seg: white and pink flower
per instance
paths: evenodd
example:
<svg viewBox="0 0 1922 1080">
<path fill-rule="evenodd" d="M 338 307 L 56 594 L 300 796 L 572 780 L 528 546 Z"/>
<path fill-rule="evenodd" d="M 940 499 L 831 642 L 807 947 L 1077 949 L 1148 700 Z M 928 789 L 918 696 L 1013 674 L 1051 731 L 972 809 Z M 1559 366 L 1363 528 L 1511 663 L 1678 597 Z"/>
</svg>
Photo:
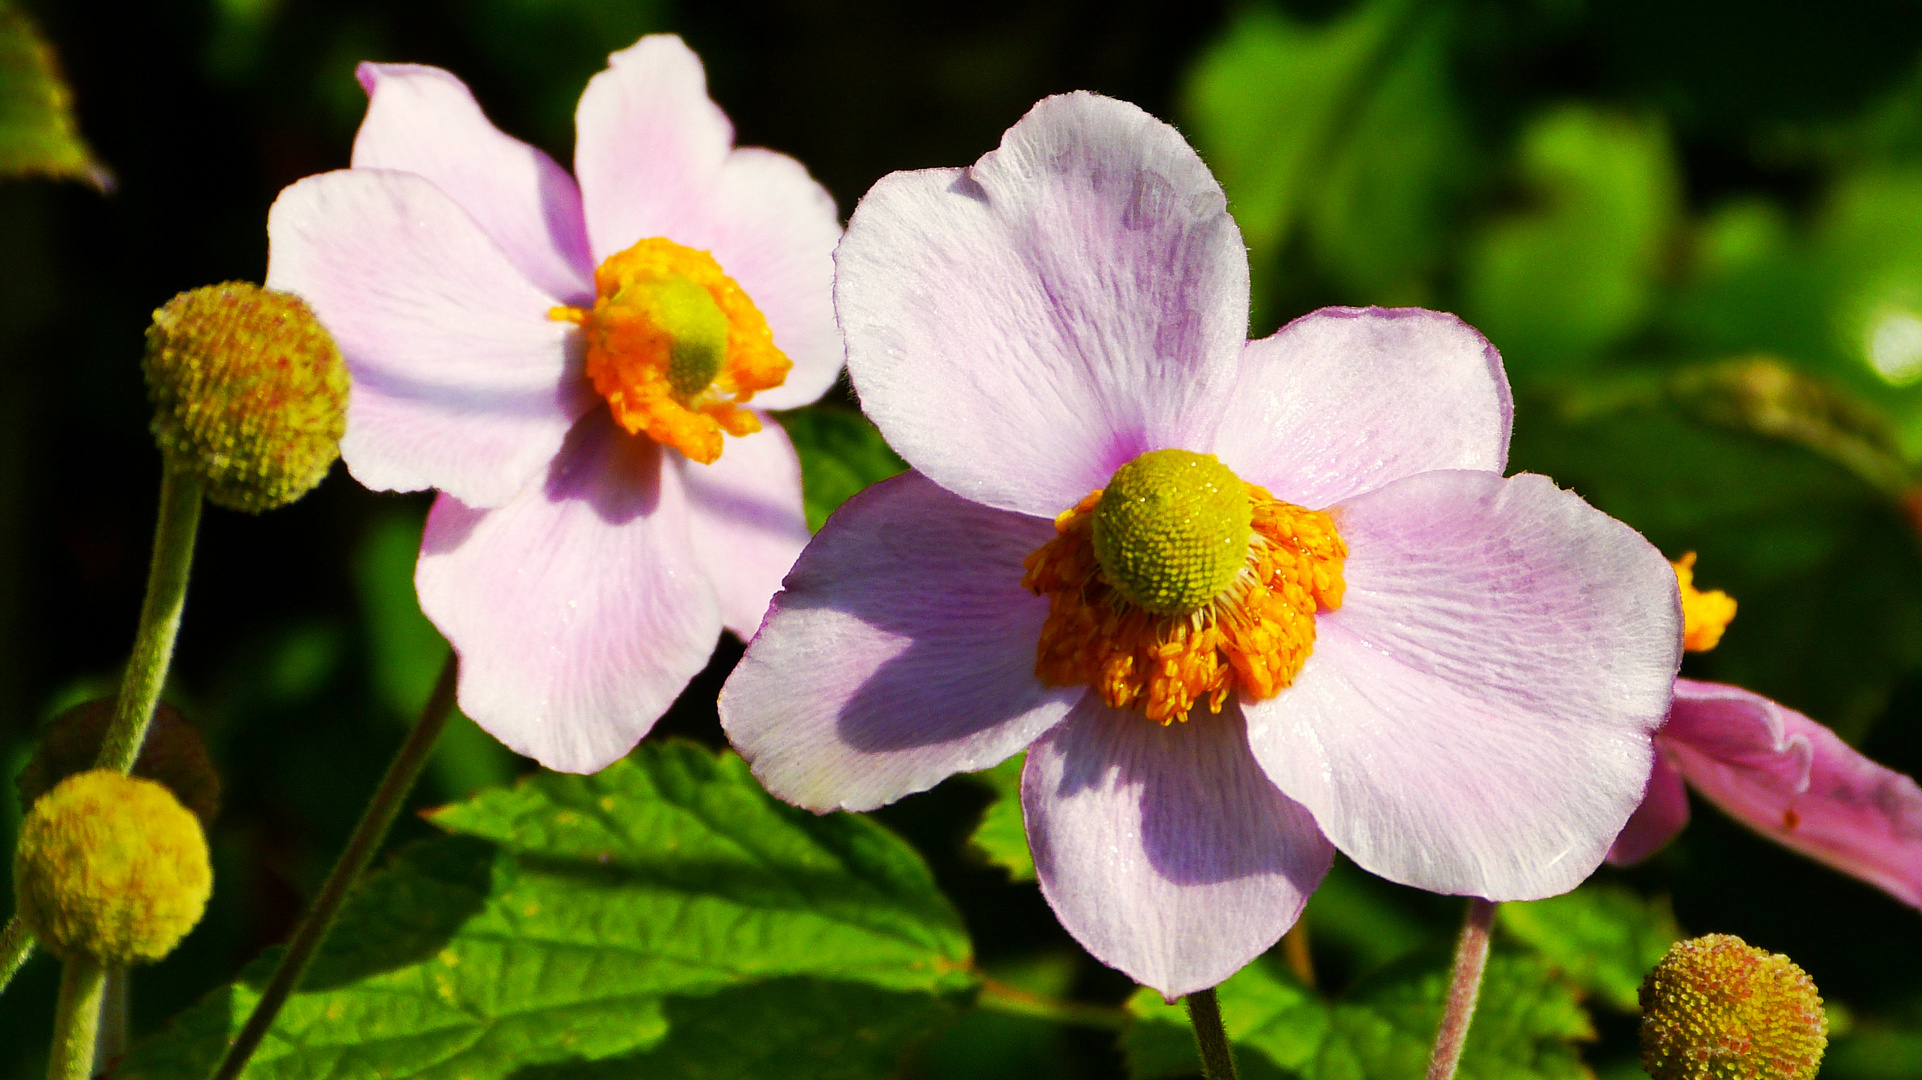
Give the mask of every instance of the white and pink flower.
<svg viewBox="0 0 1922 1080">
<path fill-rule="evenodd" d="M 731 123 L 707 95 L 701 62 L 677 37 L 651 36 L 617 54 L 579 102 L 574 177 L 538 149 L 495 130 L 459 79 L 431 66 L 362 64 L 359 76 L 371 99 L 347 169 L 304 179 L 284 190 L 271 211 L 269 286 L 302 295 L 341 344 L 354 380 L 342 455 L 354 477 L 373 489 L 440 491 L 427 525 L 416 579 L 423 609 L 460 654 L 460 707 L 508 746 L 557 770 L 594 771 L 627 752 L 704 666 L 723 627 L 751 636 L 806 536 L 797 457 L 778 425 L 740 407 L 786 409 L 814 401 L 838 376 L 843 347 L 830 310 L 831 251 L 841 232 L 832 198 L 791 157 L 734 145 Z M 622 289 L 665 281 L 699 285 L 697 316 L 723 311 L 727 325 L 662 321 Z M 745 343 L 760 349 L 752 379 L 735 354 Z M 685 363 L 681 345 L 712 345 Z"/>
</svg>

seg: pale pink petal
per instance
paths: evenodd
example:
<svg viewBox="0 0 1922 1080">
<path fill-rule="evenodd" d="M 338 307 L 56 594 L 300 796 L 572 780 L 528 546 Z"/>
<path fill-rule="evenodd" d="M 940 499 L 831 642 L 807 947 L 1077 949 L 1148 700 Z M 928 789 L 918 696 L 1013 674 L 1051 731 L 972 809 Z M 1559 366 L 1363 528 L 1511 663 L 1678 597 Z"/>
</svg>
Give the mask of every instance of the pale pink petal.
<svg viewBox="0 0 1922 1080">
<path fill-rule="evenodd" d="M 1062 924 L 1092 955 L 1170 998 L 1216 985 L 1273 945 L 1292 924 L 1331 865 L 1333 850 L 1305 809 L 1274 787 L 1250 754 L 1243 719 L 1233 706 L 1216 716 L 1199 708 L 1187 722 L 1165 726 L 1106 706 L 1090 693 L 1070 717 L 1032 745 L 1023 771 L 1021 799 L 1040 886 Z"/>
<path fill-rule="evenodd" d="M 426 177 L 464 209 L 530 281 L 548 293 L 573 305 L 592 301 L 593 287 L 579 192 L 572 178 L 541 150 L 501 133 L 489 122 L 466 86 L 449 72 L 421 65 L 362 63 L 357 74 L 369 97 L 368 111 L 354 142 L 353 167 L 407 171 Z"/>
<path fill-rule="evenodd" d="M 812 810 L 871 809 L 960 772 L 986 768 L 1009 757 L 1061 719 L 1086 689 L 1044 687 L 1033 673 L 1038 639 L 1048 603 L 1021 588 L 1022 559 L 1054 534 L 1051 523 L 969 503 L 913 472 L 874 485 L 839 508 L 802 554 L 720 697 L 720 717 L 730 739 L 771 793 Z"/>
<path fill-rule="evenodd" d="M 694 556 L 713 584 L 720 604 L 722 623 L 745 641 L 756 632 L 780 583 L 810 538 L 802 501 L 800 462 L 782 427 L 763 415 L 763 431 L 741 438 L 727 437 L 722 455 L 712 465 L 693 462 L 676 452 L 667 455 L 686 489 Z"/>
<path fill-rule="evenodd" d="M 557 299 L 529 281 L 461 208 L 429 181 L 410 173 L 354 169 L 310 177 L 283 190 L 270 212 L 268 287 L 303 296 L 338 342 L 353 376 L 342 456 L 356 479 L 374 490 L 440 489 L 472 507 L 501 506 L 544 471 L 574 422 L 594 401 L 571 326 L 547 318 Z"/>
<path fill-rule="evenodd" d="M 631 750 L 708 660 L 721 629 L 719 606 L 690 544 L 687 499 L 678 470 L 664 467 L 658 445 L 618 430 L 604 412 L 583 419 L 546 476 L 504 507 L 478 511 L 442 495 L 429 517 L 415 580 L 423 610 L 453 645 L 460 658 L 459 703 L 466 714 L 512 749 L 559 771 L 591 773 Z"/>
<path fill-rule="evenodd" d="M 579 104 L 576 161 L 595 258 L 604 259 L 644 238 L 659 237 L 711 253 L 766 317 L 776 344 L 794 365 L 783 385 L 755 396 L 755 407 L 783 410 L 812 402 L 833 384 L 843 363 L 843 347 L 831 305 L 832 252 L 842 233 L 833 197 L 793 158 L 760 148 L 732 149 L 733 125 L 708 97 L 702 62 L 677 36 L 653 35 L 610 57 L 608 69 L 592 79 Z"/>
<path fill-rule="evenodd" d="M 1254 754 L 1280 789 L 1307 806 L 1337 848 L 1380 877 L 1430 890 L 1505 900 L 1535 899 L 1568 890 L 1595 869 L 1641 799 L 1651 768 L 1650 734 L 1664 717 L 1680 652 L 1680 613 L 1671 567 L 1639 534 L 1540 476 L 1448 471 L 1414 475 L 1340 505 L 1334 515 L 1348 550 L 1342 608 L 1319 616 L 1313 652 L 1293 685 L 1271 700 L 1245 705 Z"/>
<path fill-rule="evenodd" d="M 1206 452 L 1235 379 L 1247 329 L 1248 277 L 1245 248 L 1217 183 L 1179 133 L 1132 105 L 1083 92 L 1044 99 L 1006 133 L 1000 146 L 969 169 L 897 173 L 879 181 L 859 203 L 836 255 L 835 306 L 848 342 L 848 369 L 868 414 L 906 461 L 949 490 L 989 505 L 1051 518 L 1108 481 L 1114 469 L 1145 451 L 1176 446 Z"/>
<path fill-rule="evenodd" d="M 1418 309 L 1326 308 L 1294 320 L 1271 337 L 1247 344 L 1237 385 L 1213 449 L 1244 480 L 1267 487 L 1276 497 L 1300 505 L 1319 509 L 1421 471 L 1457 469 L 1504 471 L 1513 404 L 1498 352 L 1478 332 L 1452 315 Z"/>
<path fill-rule="evenodd" d="M 1910 777 L 1881 766 L 1849 747 L 1828 728 L 1793 710 L 1736 687 L 1677 680 L 1675 705 L 1661 737 L 1692 787 L 1724 812 L 1784 846 L 1871 884 L 1911 906 L 1922 908 L 1922 790 Z"/>
<path fill-rule="evenodd" d="M 649 236 L 680 241 L 690 223 L 706 223 L 716 187 L 732 146 L 733 129 L 724 112 L 707 97 L 705 75 L 699 58 L 675 35 L 650 35 L 609 57 L 609 68 L 591 78 L 577 108 L 576 174 L 580 183 L 591 249 L 597 263 Z"/>
<path fill-rule="evenodd" d="M 1688 823 L 1690 812 L 1687 794 L 1680 769 L 1666 749 L 1663 735 L 1659 731 L 1654 739 L 1655 756 L 1652 770 L 1643 799 L 1611 847 L 1605 861 L 1614 866 L 1628 866 L 1640 862 L 1661 849 Z"/>
</svg>

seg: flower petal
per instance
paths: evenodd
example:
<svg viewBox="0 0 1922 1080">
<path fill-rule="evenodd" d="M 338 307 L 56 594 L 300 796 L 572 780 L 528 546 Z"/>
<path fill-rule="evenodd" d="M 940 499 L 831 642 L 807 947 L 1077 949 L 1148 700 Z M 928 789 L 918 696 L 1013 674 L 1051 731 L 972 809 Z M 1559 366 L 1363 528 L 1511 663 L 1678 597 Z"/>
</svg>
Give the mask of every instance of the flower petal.
<svg viewBox="0 0 1922 1080">
<path fill-rule="evenodd" d="M 1911 906 L 1922 908 L 1922 790 L 1911 778 L 1880 765 L 1851 748 L 1826 727 L 1793 710 L 1737 687 L 1677 680 L 1675 707 L 1661 736 L 1690 785 L 1724 812 L 1784 846 L 1871 884 Z"/>
<path fill-rule="evenodd" d="M 1114 711 L 1090 693 L 1069 718 L 1033 744 L 1022 773 L 1022 799 L 1029 840 L 1042 891 L 1064 926 L 1092 955 L 1170 998 L 1216 985 L 1273 945 L 1294 921 L 1332 863 L 1333 849 L 1306 810 L 1274 787 L 1250 754 L 1243 719 L 1233 707 L 1216 716 L 1199 709 L 1187 722 L 1163 726 L 1132 712 Z"/>
<path fill-rule="evenodd" d="M 1687 793 L 1680 768 L 1667 750 L 1664 736 L 1658 732 L 1654 740 L 1655 757 L 1653 767 L 1643 799 L 1611 847 L 1605 861 L 1614 866 L 1628 866 L 1640 862 L 1661 849 L 1688 823 L 1690 812 Z"/>
<path fill-rule="evenodd" d="M 475 510 L 443 495 L 429 517 L 416 577 L 422 609 L 454 646 L 461 659 L 458 698 L 463 711 L 506 745 L 554 770 L 594 772 L 622 756 L 647 732 L 709 658 L 721 628 L 718 604 L 690 544 L 687 501 L 677 469 L 664 468 L 657 444 L 621 433 L 604 413 L 593 414 L 578 425 L 544 481 L 497 510 Z"/>
<path fill-rule="evenodd" d="M 720 604 L 722 624 L 746 641 L 760 626 L 772 596 L 810 538 L 803 507 L 799 459 L 781 426 L 764 415 L 762 431 L 742 438 L 727 438 L 723 454 L 713 464 L 694 463 L 678 453 L 668 455 L 686 492 L 694 556 L 714 586 Z"/>
<path fill-rule="evenodd" d="M 369 108 L 353 144 L 353 167 L 407 171 L 426 177 L 465 210 L 532 283 L 573 305 L 592 301 L 593 287 L 579 192 L 572 178 L 543 151 L 500 132 L 490 123 L 464 83 L 443 69 L 419 65 L 361 63 L 356 74 L 369 97 Z"/>
<path fill-rule="evenodd" d="M 651 236 L 710 252 L 766 317 L 776 344 L 794 364 L 782 386 L 756 395 L 755 407 L 783 410 L 812 402 L 833 384 L 843 363 L 843 345 L 831 308 L 832 252 L 842 233 L 834 198 L 793 158 L 761 148 L 732 148 L 732 123 L 708 97 L 702 62 L 676 35 L 653 35 L 610 57 L 608 69 L 592 78 L 579 106 L 576 161 L 595 258 L 602 259 Z"/>
<path fill-rule="evenodd" d="M 1295 320 L 1270 337 L 1247 344 L 1238 381 L 1213 450 L 1245 480 L 1265 487 L 1282 500 L 1321 509 L 1414 473 L 1449 469 L 1504 471 L 1512 414 L 1512 399 L 1498 352 L 1479 333 L 1455 316 L 1416 308 L 1326 308 Z"/>
<path fill-rule="evenodd" d="M 1174 447 L 1206 451 L 1234 380 L 1247 329 L 1248 275 L 1245 248 L 1217 183 L 1178 132 L 1131 105 L 1085 92 L 1046 98 L 1005 134 L 1001 146 L 968 169 L 897 173 L 878 182 L 857 207 L 836 257 L 836 309 L 847 337 L 849 370 L 868 414 L 907 461 L 948 490 L 999 508 L 1052 517 L 1107 481 L 1115 468 L 1147 450 Z"/>
<path fill-rule="evenodd" d="M 270 212 L 268 287 L 296 293 L 308 302 L 342 349 L 353 379 L 342 455 L 356 479 L 374 490 L 441 489 L 471 507 L 501 506 L 541 473 L 560 447 L 574 420 L 594 402 L 571 326 L 546 318 L 557 299 L 529 282 L 465 212 L 427 179 L 408 173 L 355 169 L 309 177 L 283 190 Z"/>
<path fill-rule="evenodd" d="M 1033 674 L 1037 644 L 1048 603 L 1021 588 L 1022 559 L 1054 534 L 1050 523 L 973 504 L 911 472 L 874 485 L 839 508 L 802 554 L 720 697 L 720 718 L 731 740 L 771 793 L 807 808 L 866 810 L 931 786 L 955 772 L 984 769 L 1012 755 L 1065 716 L 1086 688 L 1045 688 Z"/>
<path fill-rule="evenodd" d="M 1669 564 L 1643 537 L 1540 476 L 1447 470 L 1409 477 L 1338 506 L 1334 518 L 1348 549 L 1343 606 L 1317 617 L 1317 641 L 1295 684 L 1270 701 L 1245 704 L 1254 754 L 1280 789 L 1307 806 L 1335 846 L 1378 876 L 1426 889 L 1503 900 L 1540 898 L 1570 889 L 1594 870 L 1642 797 L 1651 768 L 1650 734 L 1662 721 L 1680 654 L 1679 605 Z"/>
</svg>

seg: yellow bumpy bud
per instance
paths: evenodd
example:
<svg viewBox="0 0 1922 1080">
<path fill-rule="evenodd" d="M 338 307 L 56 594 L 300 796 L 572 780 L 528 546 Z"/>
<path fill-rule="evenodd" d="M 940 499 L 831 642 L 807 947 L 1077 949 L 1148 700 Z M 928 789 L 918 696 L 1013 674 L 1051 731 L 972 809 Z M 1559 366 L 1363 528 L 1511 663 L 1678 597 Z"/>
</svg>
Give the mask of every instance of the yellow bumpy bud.
<svg viewBox="0 0 1922 1080">
<path fill-rule="evenodd" d="M 1093 511 L 1092 538 L 1095 556 L 1114 590 L 1147 612 L 1166 615 L 1193 612 L 1226 593 L 1246 564 L 1253 535 L 1253 508 L 1245 485 L 1213 455 L 1171 449 L 1146 452 L 1116 471 Z"/>
<path fill-rule="evenodd" d="M 239 281 L 183 292 L 153 314 L 143 366 L 154 410 L 153 431 L 170 468 L 198 477 L 210 502 L 254 514 L 292 502 L 319 483 L 339 454 L 338 443 L 345 431 L 349 376 L 338 348 L 300 298 Z"/>
<path fill-rule="evenodd" d="M 14 877 L 19 917 L 49 951 L 62 958 L 86 958 L 112 967 L 148 962 L 164 957 L 200 919 L 211 891 L 211 870 L 207 844 L 199 821 L 161 784 L 102 769 L 67 777 L 34 804 L 24 820 L 15 849 Z"/>
<path fill-rule="evenodd" d="M 159 703 L 131 773 L 164 784 L 207 828 L 217 815 L 221 796 L 221 783 L 198 732 L 172 705 Z M 114 714 L 115 698 L 95 699 L 66 710 L 46 726 L 31 758 L 15 780 L 23 812 L 66 777 L 93 769 Z"/>
<path fill-rule="evenodd" d="M 1816 1076 L 1827 1042 L 1827 1020 L 1818 991 L 1806 973 L 1785 956 L 1756 949 L 1733 935 L 1715 934 L 1676 943 L 1646 978 L 1638 996 L 1644 1013 L 1639 1036 L 1644 1069 L 1656 1080 L 1809 1080 Z"/>
</svg>

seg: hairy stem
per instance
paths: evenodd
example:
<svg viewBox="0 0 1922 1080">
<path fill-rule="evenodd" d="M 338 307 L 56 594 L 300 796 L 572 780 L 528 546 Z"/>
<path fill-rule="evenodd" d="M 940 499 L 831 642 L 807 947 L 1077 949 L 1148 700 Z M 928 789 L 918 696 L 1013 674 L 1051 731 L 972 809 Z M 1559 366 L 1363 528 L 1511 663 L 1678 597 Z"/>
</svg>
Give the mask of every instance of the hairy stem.
<svg viewBox="0 0 1922 1080">
<path fill-rule="evenodd" d="M 1205 1080 L 1236 1080 L 1237 1074 L 1228 1037 L 1220 1014 L 1215 988 L 1210 988 L 1185 995 L 1184 1000 L 1196 1038 Z"/>
<path fill-rule="evenodd" d="M 48 1080 L 90 1080 L 106 972 L 102 965 L 94 961 L 77 957 L 64 962 L 55 1019 L 54 1037 L 49 1056 Z"/>
<path fill-rule="evenodd" d="M 35 945 L 35 939 L 22 920 L 16 914 L 0 932 L 0 993 L 4 991 L 18 971 L 31 956 Z"/>
<path fill-rule="evenodd" d="M 106 733 L 96 767 L 128 773 L 136 761 L 167 676 L 184 605 L 202 503 L 200 483 L 192 475 L 164 467 L 150 572 L 134 644 L 123 678 L 112 723 Z"/>
<path fill-rule="evenodd" d="M 214 1076 L 216 1080 L 232 1080 L 240 1074 L 325 938 L 348 893 L 378 851 L 402 805 L 423 770 L 434 743 L 452 713 L 455 697 L 457 663 L 450 656 L 430 697 L 407 738 L 395 756 L 342 853 L 293 936 L 248 1020 L 230 1045 Z"/>
<path fill-rule="evenodd" d="M 1451 981 L 1427 1074 L 1427 1080 L 1453 1080 L 1472 1019 L 1488 954 L 1490 931 L 1496 906 L 1495 902 L 1471 896 L 1456 952 Z"/>
</svg>

